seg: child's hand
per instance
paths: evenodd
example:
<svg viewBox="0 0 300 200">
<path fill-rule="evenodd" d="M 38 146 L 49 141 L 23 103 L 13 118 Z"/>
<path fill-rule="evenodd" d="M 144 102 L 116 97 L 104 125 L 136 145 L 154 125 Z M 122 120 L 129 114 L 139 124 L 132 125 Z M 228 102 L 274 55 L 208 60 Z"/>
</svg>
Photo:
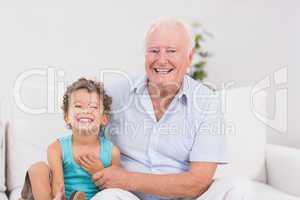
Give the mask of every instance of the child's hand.
<svg viewBox="0 0 300 200">
<path fill-rule="evenodd" d="M 81 167 L 91 174 L 91 175 L 97 172 L 102 170 L 104 168 L 102 162 L 95 156 L 91 154 L 87 154 L 85 155 L 79 156 L 78 160 Z"/>
</svg>

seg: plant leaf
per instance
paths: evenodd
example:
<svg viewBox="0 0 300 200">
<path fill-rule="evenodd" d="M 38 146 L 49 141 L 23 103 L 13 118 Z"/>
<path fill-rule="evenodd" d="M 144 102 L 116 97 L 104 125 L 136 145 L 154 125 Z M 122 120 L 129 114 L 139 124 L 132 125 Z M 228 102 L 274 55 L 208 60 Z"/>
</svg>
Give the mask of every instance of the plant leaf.
<svg viewBox="0 0 300 200">
<path fill-rule="evenodd" d="M 200 62 L 193 65 L 193 66 L 198 69 L 202 68 L 208 63 L 206 61 L 202 61 Z"/>
</svg>

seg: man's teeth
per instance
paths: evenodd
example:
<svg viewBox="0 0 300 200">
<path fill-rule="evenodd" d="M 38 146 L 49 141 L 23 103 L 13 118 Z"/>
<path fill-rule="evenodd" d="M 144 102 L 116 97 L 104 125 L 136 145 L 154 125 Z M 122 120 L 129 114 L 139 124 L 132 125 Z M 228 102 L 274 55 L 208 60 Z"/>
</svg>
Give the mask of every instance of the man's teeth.
<svg viewBox="0 0 300 200">
<path fill-rule="evenodd" d="M 155 70 L 154 68 L 155 72 L 162 74 L 167 74 L 173 70 L 171 69 L 163 69 L 155 68 Z"/>
</svg>

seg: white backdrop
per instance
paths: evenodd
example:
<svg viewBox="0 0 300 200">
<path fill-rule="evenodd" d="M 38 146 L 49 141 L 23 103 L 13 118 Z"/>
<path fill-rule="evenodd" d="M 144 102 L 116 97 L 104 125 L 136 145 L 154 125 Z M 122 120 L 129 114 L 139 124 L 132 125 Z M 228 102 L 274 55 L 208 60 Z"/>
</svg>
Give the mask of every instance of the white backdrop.
<svg viewBox="0 0 300 200">
<path fill-rule="evenodd" d="M 300 15 L 298 11 L 300 7 L 300 1 L 296 0 L 196 0 L 184 1 L 180 0 L 124 1 L 111 0 L 107 1 L 63 1 L 59 0 L 43 1 L 32 0 L 22 1 L 8 1 L 0 0 L 0 48 L 1 98 L 11 95 L 13 90 L 14 82 L 22 72 L 35 68 L 41 69 L 52 66 L 65 72 L 64 78 L 69 80 L 83 76 L 97 76 L 100 69 L 118 69 L 130 72 L 138 73 L 143 71 L 143 40 L 145 31 L 152 20 L 162 15 L 179 17 L 190 22 L 197 21 L 201 22 L 206 30 L 212 33 L 214 37 L 207 40 L 208 49 L 214 54 L 206 68 L 209 76 L 207 80 L 221 87 L 222 83 L 233 81 L 235 87 L 246 85 L 255 85 L 265 77 L 271 75 L 282 67 L 288 67 L 288 110 L 287 129 L 280 133 L 276 129 L 267 127 L 269 142 L 293 146 L 300 148 L 300 127 L 298 122 L 300 95 L 298 88 L 300 81 L 298 77 L 300 64 L 299 58 L 295 55 L 300 53 L 299 27 Z M 274 100 L 270 97 L 269 111 L 277 114 L 273 107 Z"/>
</svg>

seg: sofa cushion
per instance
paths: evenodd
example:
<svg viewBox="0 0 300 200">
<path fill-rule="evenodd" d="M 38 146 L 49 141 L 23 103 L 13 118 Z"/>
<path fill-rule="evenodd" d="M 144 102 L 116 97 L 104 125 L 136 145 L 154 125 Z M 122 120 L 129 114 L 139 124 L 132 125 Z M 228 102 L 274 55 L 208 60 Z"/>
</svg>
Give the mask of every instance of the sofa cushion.
<svg viewBox="0 0 300 200">
<path fill-rule="evenodd" d="M 19 199 L 21 195 L 21 189 L 23 188 L 20 187 L 18 187 L 16 188 L 10 192 L 9 197 L 8 199 L 11 200 L 19 200 Z"/>
<path fill-rule="evenodd" d="M 6 194 L 4 192 L 0 192 L 0 200 L 7 200 L 8 199 Z"/>
<path fill-rule="evenodd" d="M 265 160 L 265 133 L 266 135 L 265 126 L 254 116 L 254 106 L 255 109 L 264 111 L 265 107 L 265 97 L 262 95 L 253 95 L 252 93 L 251 87 L 240 87 L 242 88 L 229 89 L 223 92 L 223 107 L 225 119 L 225 134 L 227 134 L 228 144 L 229 164 L 218 166 L 215 176 L 215 178 L 226 177 L 246 177 L 264 182 L 266 181 Z M 252 101 L 254 105 L 252 107 Z"/>
<path fill-rule="evenodd" d="M 249 180 L 242 177 L 228 177 L 226 178 L 216 179 L 212 184 L 208 190 L 199 198 L 197 200 L 237 200 L 300 200 L 300 198 L 295 196 L 290 195 L 281 191 L 271 187 L 264 183 Z"/>
</svg>

